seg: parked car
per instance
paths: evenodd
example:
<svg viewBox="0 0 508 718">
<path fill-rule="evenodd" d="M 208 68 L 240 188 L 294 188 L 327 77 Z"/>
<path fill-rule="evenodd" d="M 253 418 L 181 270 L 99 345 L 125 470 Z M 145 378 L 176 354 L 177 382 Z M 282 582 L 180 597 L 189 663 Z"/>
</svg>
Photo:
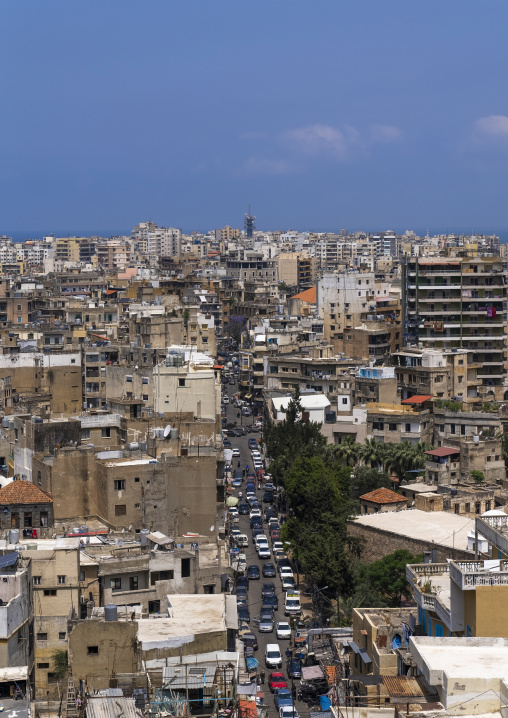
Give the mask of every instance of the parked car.
<svg viewBox="0 0 508 718">
<path fill-rule="evenodd" d="M 272 504 L 274 500 L 274 498 L 273 493 L 268 491 L 264 493 L 262 499 L 263 503 L 267 503 Z"/>
<path fill-rule="evenodd" d="M 291 692 L 288 688 L 279 688 L 274 691 L 274 700 L 276 708 L 279 709 L 283 706 L 292 706 L 293 702 Z"/>
<path fill-rule="evenodd" d="M 258 566 L 254 564 L 255 565 L 249 565 L 247 569 L 247 576 L 249 580 L 256 580 L 260 579 L 260 570 Z"/>
<path fill-rule="evenodd" d="M 289 622 L 278 622 L 276 628 L 276 634 L 278 639 L 289 640 L 291 636 L 291 628 Z"/>
<path fill-rule="evenodd" d="M 265 563 L 262 569 L 263 577 L 268 578 L 275 577 L 276 575 L 276 571 L 275 567 L 273 563 Z"/>
<path fill-rule="evenodd" d="M 257 619 L 253 619 L 253 622 L 258 625 L 258 631 L 265 633 L 273 632 L 274 628 L 273 612 L 264 610 Z"/>
<path fill-rule="evenodd" d="M 263 599 L 267 596 L 270 595 L 275 595 L 276 593 L 275 584 L 272 582 L 267 582 L 263 583 L 262 588 L 261 595 Z"/>
<path fill-rule="evenodd" d="M 293 704 L 289 705 L 285 705 L 280 707 L 279 712 L 279 718 L 299 718 L 299 714 Z"/>
<path fill-rule="evenodd" d="M 243 633 L 240 637 L 240 640 L 243 642 L 245 647 L 249 647 L 256 651 L 258 650 L 258 645 L 257 638 L 255 634 L 251 632 L 247 633 Z"/>
<path fill-rule="evenodd" d="M 271 692 L 273 692 L 278 689 L 287 688 L 287 682 L 283 673 L 281 672 L 271 672 L 268 677 L 268 685 Z"/>
<path fill-rule="evenodd" d="M 247 606 L 239 606 L 237 610 L 238 614 L 238 619 L 243 623 L 250 623 L 250 614 L 249 610 Z"/>
<path fill-rule="evenodd" d="M 247 577 L 246 576 L 242 576 L 237 579 L 236 584 L 236 589 L 243 588 L 248 591 L 249 587 L 249 581 Z"/>
<path fill-rule="evenodd" d="M 246 503 L 242 503 L 238 505 L 238 510 L 240 515 L 247 515 L 249 514 L 250 508 L 248 504 Z"/>
<path fill-rule="evenodd" d="M 280 668 L 282 665 L 282 658 L 280 650 L 278 644 L 267 644 L 265 650 L 265 663 L 268 668 Z M 286 690 L 285 688 L 280 690 Z"/>
<path fill-rule="evenodd" d="M 238 448 L 234 448 L 232 454 L 233 457 L 240 457 L 240 450 Z"/>
<path fill-rule="evenodd" d="M 301 663 L 299 659 L 294 658 L 287 661 L 287 671 L 290 678 L 296 679 L 300 679 L 302 674 L 301 671 Z"/>
</svg>

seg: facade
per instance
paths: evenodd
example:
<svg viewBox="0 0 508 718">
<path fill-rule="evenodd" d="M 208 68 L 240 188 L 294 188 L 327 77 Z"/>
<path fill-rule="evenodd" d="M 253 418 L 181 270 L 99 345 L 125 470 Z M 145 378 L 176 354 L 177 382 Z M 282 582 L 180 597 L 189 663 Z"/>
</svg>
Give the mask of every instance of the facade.
<svg viewBox="0 0 508 718">
<path fill-rule="evenodd" d="M 454 348 L 473 350 L 473 363 L 481 366 L 477 373 L 480 394 L 485 397 L 498 400 L 504 398 L 503 383 L 507 368 L 506 351 L 506 324 L 507 276 L 499 257 L 483 257 L 465 258 L 457 256 L 409 258 L 404 265 L 403 290 L 403 318 L 407 325 L 410 335 L 424 347 L 450 350 Z"/>
</svg>

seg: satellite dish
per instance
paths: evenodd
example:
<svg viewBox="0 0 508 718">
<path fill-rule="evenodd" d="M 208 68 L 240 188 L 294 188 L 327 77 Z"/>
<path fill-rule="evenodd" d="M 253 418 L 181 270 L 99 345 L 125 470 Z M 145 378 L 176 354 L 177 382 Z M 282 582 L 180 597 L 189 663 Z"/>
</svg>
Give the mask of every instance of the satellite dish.
<svg viewBox="0 0 508 718">
<path fill-rule="evenodd" d="M 164 430 L 164 438 L 167 438 L 169 435 L 171 430 L 171 426 L 169 425 L 167 425 Z"/>
</svg>

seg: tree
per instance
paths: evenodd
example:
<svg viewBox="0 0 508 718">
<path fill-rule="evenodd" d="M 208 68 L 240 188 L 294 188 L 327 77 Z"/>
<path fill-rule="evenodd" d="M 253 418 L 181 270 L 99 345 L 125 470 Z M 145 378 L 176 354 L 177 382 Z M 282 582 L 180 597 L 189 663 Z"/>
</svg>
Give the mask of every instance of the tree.
<svg viewBox="0 0 508 718">
<path fill-rule="evenodd" d="M 58 682 L 66 676 L 68 668 L 68 652 L 63 649 L 57 649 L 53 651 L 52 656 L 53 672 Z"/>
<path fill-rule="evenodd" d="M 366 583 L 375 591 L 385 598 L 391 607 L 395 607 L 400 606 L 402 595 L 409 593 L 409 588 L 407 583 L 405 570 L 406 564 L 419 563 L 422 561 L 422 556 L 414 555 L 407 550 L 403 549 L 394 552 L 377 561 L 364 566 L 361 572 L 360 583 Z"/>
<path fill-rule="evenodd" d="M 244 333 L 246 326 L 246 317 L 242 316 L 230 315 L 229 320 L 225 328 L 226 334 L 234 341 L 237 346 L 241 345 L 242 334 Z"/>
<path fill-rule="evenodd" d="M 265 430 L 263 439 L 266 449 L 266 454 L 271 458 L 270 473 L 283 484 L 285 480 L 285 474 L 296 459 L 302 456 L 310 457 L 320 455 L 324 455 L 326 440 L 320 431 L 321 425 L 317 423 L 302 420 L 303 409 L 300 402 L 300 395 L 297 389 L 286 410 L 285 419 L 277 424 L 269 423 Z"/>
<path fill-rule="evenodd" d="M 355 441 L 354 437 L 350 436 L 346 436 L 342 440 L 340 444 L 334 445 L 329 449 L 335 458 L 343 463 L 344 466 L 355 466 L 358 462 L 362 446 Z"/>
<path fill-rule="evenodd" d="M 473 470 L 469 473 L 472 480 L 473 480 L 475 484 L 480 484 L 484 482 L 485 481 L 485 477 L 484 473 L 478 470 Z"/>
<path fill-rule="evenodd" d="M 364 494 L 382 487 L 389 488 L 391 484 L 387 473 L 376 469 L 365 466 L 361 466 L 356 468 L 351 477 L 350 482 L 350 496 L 354 501 L 358 501 L 360 497 Z"/>
<path fill-rule="evenodd" d="M 377 467 L 381 464 L 384 457 L 383 445 L 375 438 L 366 439 L 366 440 L 360 451 L 360 455 L 363 462 L 373 467 Z"/>
</svg>

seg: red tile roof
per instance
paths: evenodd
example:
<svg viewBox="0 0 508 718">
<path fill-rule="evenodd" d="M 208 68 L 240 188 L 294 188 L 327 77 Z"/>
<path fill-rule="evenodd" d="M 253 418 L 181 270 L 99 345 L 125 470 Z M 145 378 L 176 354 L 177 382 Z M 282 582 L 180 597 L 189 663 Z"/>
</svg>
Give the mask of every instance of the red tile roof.
<svg viewBox="0 0 508 718">
<path fill-rule="evenodd" d="M 47 494 L 29 481 L 25 480 L 15 480 L 0 489 L 0 505 L 21 504 L 39 504 L 52 503 L 53 499 Z"/>
<path fill-rule="evenodd" d="M 317 288 L 318 287 L 314 286 L 295 295 L 290 299 L 299 299 L 303 301 L 315 304 L 317 301 Z"/>
<path fill-rule="evenodd" d="M 413 396 L 408 398 L 401 401 L 401 404 L 420 404 L 433 398 L 433 396 L 431 395 L 415 395 Z"/>
<path fill-rule="evenodd" d="M 425 452 L 425 454 L 433 456 L 442 457 L 450 456 L 451 455 L 460 453 L 460 450 L 456 448 L 444 447 L 439 447 L 439 448 Z"/>
<path fill-rule="evenodd" d="M 386 488 L 380 488 L 360 496 L 360 500 L 368 501 L 373 503 L 386 504 L 401 503 L 407 501 L 404 497 Z"/>
</svg>

